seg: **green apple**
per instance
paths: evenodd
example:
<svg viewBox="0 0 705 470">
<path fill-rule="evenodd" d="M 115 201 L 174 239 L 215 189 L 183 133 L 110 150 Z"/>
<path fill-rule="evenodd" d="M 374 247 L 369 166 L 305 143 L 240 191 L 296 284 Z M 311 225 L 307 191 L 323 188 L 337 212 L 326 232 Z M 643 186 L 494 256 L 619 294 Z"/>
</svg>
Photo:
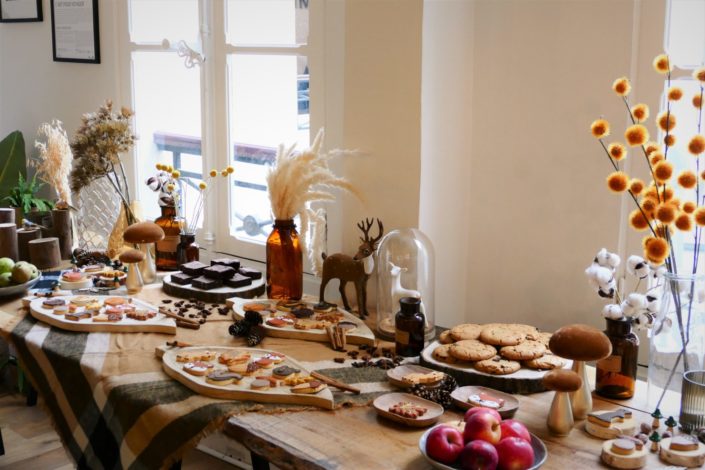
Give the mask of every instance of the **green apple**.
<svg viewBox="0 0 705 470">
<path fill-rule="evenodd" d="M 12 273 L 7 272 L 5 273 L 0 274 L 0 287 L 6 287 L 10 285 L 11 283 L 11 277 Z"/>
<path fill-rule="evenodd" d="M 22 261 L 16 263 L 12 270 L 11 278 L 13 283 L 18 284 L 23 284 L 31 280 L 36 267 L 35 267 L 29 263 Z"/>
<path fill-rule="evenodd" d="M 0 274 L 4 273 L 8 273 L 11 272 L 15 264 L 13 260 L 9 258 L 5 257 L 1 258 L 0 259 Z"/>
</svg>

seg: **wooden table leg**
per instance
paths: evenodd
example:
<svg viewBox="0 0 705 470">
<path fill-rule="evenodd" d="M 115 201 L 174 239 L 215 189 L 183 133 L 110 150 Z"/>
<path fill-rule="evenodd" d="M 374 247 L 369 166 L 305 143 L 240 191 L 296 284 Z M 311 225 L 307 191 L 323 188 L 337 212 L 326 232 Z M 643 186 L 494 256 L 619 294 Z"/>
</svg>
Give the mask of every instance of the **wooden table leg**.
<svg viewBox="0 0 705 470">
<path fill-rule="evenodd" d="M 264 458 L 254 452 L 250 452 L 251 459 L 252 465 L 253 470 L 269 470 L 270 468 L 268 461 Z"/>
<path fill-rule="evenodd" d="M 27 394 L 26 405 L 30 407 L 36 405 L 38 396 L 37 397 L 37 392 L 29 381 L 27 381 Z"/>
<path fill-rule="evenodd" d="M 173 464 L 169 467 L 169 470 L 181 470 L 182 464 L 182 460 L 179 460 Z"/>
</svg>

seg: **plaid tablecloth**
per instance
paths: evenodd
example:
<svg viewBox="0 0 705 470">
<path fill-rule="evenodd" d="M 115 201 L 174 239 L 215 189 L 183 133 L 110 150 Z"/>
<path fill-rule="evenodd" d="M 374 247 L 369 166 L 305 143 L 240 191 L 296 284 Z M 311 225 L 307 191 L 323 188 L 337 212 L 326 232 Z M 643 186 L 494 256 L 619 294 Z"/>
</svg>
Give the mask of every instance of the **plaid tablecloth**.
<svg viewBox="0 0 705 470">
<path fill-rule="evenodd" d="M 79 333 L 66 331 L 43 324 L 29 315 L 19 312 L 0 323 L 0 330 L 16 348 L 21 364 L 40 394 L 63 443 L 79 468 L 102 469 L 154 469 L 170 465 L 210 432 L 220 428 L 228 416 L 249 411 L 268 412 L 305 411 L 313 408 L 294 405 L 283 405 L 213 399 L 199 395 L 167 376 L 155 354 L 155 348 L 175 337 L 151 333 Z M 334 392 L 337 407 L 344 405 L 366 405 L 377 395 L 390 390 L 382 370 L 371 368 L 358 369 L 335 363 L 333 357 L 342 355 L 332 351 L 327 345 L 295 340 L 266 338 L 260 347 L 280 351 L 297 359 L 306 367 L 359 386 L 363 393 L 358 396 L 345 393 Z M 176 339 L 194 344 L 240 346 L 241 342 L 230 337 L 227 332 L 229 321 L 210 321 L 197 331 L 179 329 Z"/>
</svg>

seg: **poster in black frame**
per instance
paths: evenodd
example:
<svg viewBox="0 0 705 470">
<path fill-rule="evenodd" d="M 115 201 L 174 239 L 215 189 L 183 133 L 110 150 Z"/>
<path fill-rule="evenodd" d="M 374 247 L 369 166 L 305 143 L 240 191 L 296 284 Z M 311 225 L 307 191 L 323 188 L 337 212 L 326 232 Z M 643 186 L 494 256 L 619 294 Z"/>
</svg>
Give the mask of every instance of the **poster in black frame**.
<svg viewBox="0 0 705 470">
<path fill-rule="evenodd" d="M 42 0 L 0 0 L 0 22 L 4 23 L 25 22 L 42 22 L 43 20 Z M 8 6 L 15 6 L 17 5 L 21 5 L 20 9 L 23 10 L 26 8 L 33 9 L 27 16 L 15 16 L 11 14 L 8 18 Z M 7 13 L 3 17 L 3 10 Z"/>
<path fill-rule="evenodd" d="M 57 62 L 66 62 L 100 64 L 100 46 L 98 0 L 50 0 L 51 6 L 52 38 L 52 48 L 53 60 Z M 92 44 L 80 43 L 87 38 L 92 40 Z M 62 33 L 57 36 L 57 25 L 61 28 Z"/>
</svg>

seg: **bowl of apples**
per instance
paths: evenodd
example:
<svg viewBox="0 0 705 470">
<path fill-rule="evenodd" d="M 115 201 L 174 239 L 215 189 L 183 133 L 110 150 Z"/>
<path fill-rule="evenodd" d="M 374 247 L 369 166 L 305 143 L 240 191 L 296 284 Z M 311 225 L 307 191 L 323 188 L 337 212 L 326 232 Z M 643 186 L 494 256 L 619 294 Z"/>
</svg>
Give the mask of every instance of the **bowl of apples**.
<svg viewBox="0 0 705 470">
<path fill-rule="evenodd" d="M 424 456 L 433 467 L 448 470 L 529 470 L 538 469 L 547 459 L 547 450 L 543 442 L 537 437 L 529 432 L 521 422 L 513 419 L 502 419 L 496 410 L 480 407 L 475 407 L 468 410 L 464 417 L 464 423 L 458 426 L 449 423 L 437 425 L 425 432 L 420 438 L 419 447 Z"/>
</svg>

